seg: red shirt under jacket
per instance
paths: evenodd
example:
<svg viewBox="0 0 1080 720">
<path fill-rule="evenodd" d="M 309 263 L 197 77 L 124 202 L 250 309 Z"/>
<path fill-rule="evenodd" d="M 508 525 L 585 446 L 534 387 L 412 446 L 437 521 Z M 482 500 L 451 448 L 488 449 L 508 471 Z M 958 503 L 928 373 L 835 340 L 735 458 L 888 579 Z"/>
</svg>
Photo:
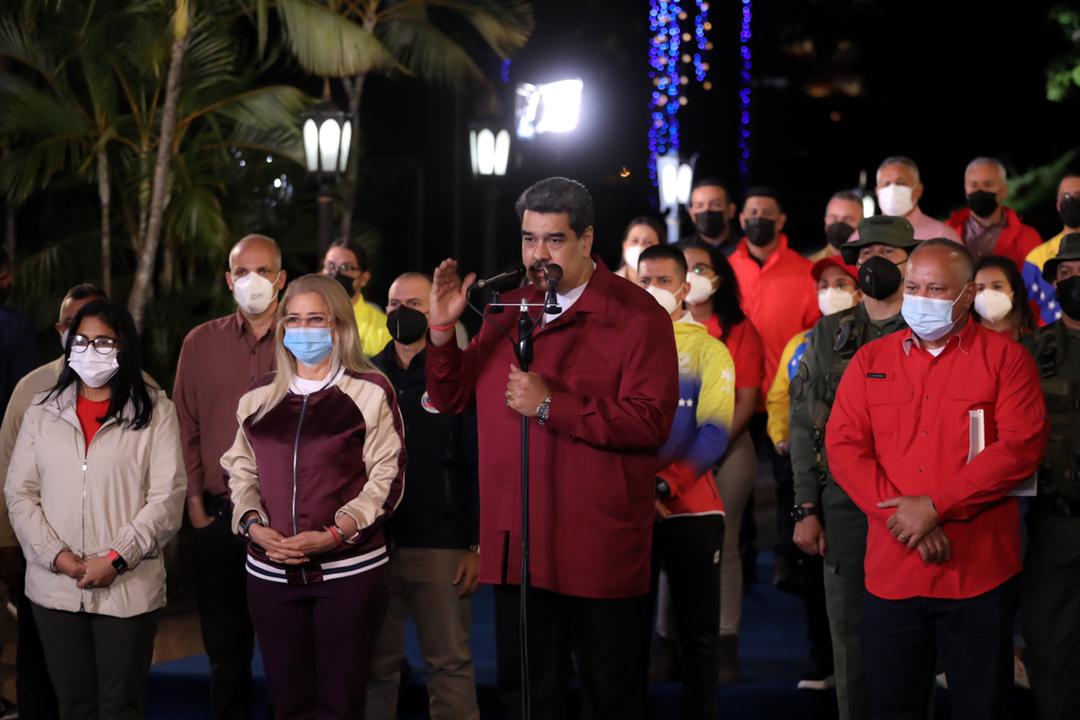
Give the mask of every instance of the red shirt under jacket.
<svg viewBox="0 0 1080 720">
<path fill-rule="evenodd" d="M 670 316 L 640 287 L 614 275 L 595 256 L 596 268 L 582 295 L 569 309 L 534 332 L 534 361 L 531 370 L 540 376 L 553 394 L 547 426 L 530 419 L 531 579 L 533 586 L 564 594 L 592 598 L 627 598 L 649 592 L 651 540 L 655 506 L 655 474 L 660 468 L 655 454 L 670 433 L 678 397 L 678 358 Z M 501 315 L 488 313 L 480 332 L 463 352 L 452 341 L 440 347 L 428 344 L 427 389 L 434 406 L 444 412 L 462 412 L 474 396 L 477 404 L 479 439 L 481 583 L 520 583 L 520 414 L 505 406 L 504 393 L 514 354 L 506 333 L 516 340 L 518 312 L 508 308 Z M 542 302 L 544 296 L 531 286 L 502 294 L 502 302 Z"/>
<path fill-rule="evenodd" d="M 760 335 L 764 351 L 764 371 L 760 407 L 776 373 L 783 350 L 789 340 L 798 333 L 813 326 L 820 317 L 817 299 L 817 286 L 810 273 L 813 264 L 789 247 L 786 235 L 780 234 L 777 248 L 762 266 L 750 255 L 746 238 L 742 239 L 729 259 L 738 281 L 743 310 Z"/>
<path fill-rule="evenodd" d="M 1044 241 L 1035 229 L 1022 223 L 1017 213 L 1009 208 L 1003 208 L 1004 212 L 1005 224 L 995 244 L 992 254 L 998 256 L 1006 257 L 1014 263 L 1019 271 L 1023 270 L 1024 263 L 1029 252 Z M 970 208 L 961 208 L 952 214 L 946 223 L 951 227 L 963 238 L 965 225 L 971 214 Z M 1036 310 L 1036 317 L 1040 316 Z"/>
<path fill-rule="evenodd" d="M 869 517 L 865 565 L 867 590 L 884 600 L 923 597 L 958 599 L 974 597 L 996 587 L 1021 571 L 1019 510 L 1017 500 L 1006 495 L 1037 470 L 1049 432 L 1039 376 L 1030 353 L 1019 344 L 972 321 L 969 317 L 964 328 L 950 340 L 937 358 L 915 343 L 910 329 L 870 342 L 856 353 L 839 386 L 827 427 L 826 442 L 829 464 L 836 481 Z M 895 496 L 930 496 L 952 546 L 952 559 L 941 565 L 924 565 L 917 550 L 910 550 L 892 537 L 885 523 L 894 510 L 877 508 L 876 503 Z M 983 409 L 986 430 L 985 449 L 968 464 L 970 410 Z"/>
</svg>

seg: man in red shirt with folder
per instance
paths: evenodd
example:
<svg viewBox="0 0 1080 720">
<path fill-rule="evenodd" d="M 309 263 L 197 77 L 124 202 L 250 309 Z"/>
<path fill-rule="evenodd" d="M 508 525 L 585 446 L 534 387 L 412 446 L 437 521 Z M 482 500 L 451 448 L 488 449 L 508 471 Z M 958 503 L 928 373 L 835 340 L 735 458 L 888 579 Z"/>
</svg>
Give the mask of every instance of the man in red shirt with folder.
<svg viewBox="0 0 1080 720">
<path fill-rule="evenodd" d="M 1023 347 L 972 322 L 969 312 L 975 295 L 972 257 L 965 248 L 946 239 L 927 240 L 911 253 L 905 276 L 902 313 L 910 329 L 867 344 L 855 355 L 840 384 L 827 428 L 826 445 L 834 478 L 868 517 L 863 638 L 868 704 L 872 717 L 924 718 L 938 659 L 948 677 L 954 717 L 1002 718 L 1013 673 L 1011 628 L 1017 601 L 1017 577 L 1021 569 L 1019 508 L 1009 493 L 1036 471 L 1049 433 L 1036 365 Z M 972 429 L 982 422 L 985 445 L 973 458 Z"/>
</svg>

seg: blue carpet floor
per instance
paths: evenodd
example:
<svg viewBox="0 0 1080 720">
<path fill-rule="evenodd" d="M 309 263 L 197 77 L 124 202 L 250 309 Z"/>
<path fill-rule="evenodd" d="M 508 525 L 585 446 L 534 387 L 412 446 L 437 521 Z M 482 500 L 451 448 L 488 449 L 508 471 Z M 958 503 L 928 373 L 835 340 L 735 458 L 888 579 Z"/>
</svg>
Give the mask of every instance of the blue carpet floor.
<svg viewBox="0 0 1080 720">
<path fill-rule="evenodd" d="M 796 686 L 808 649 L 801 601 L 762 582 L 751 586 L 745 598 L 740 653 L 740 683 L 720 689 L 720 717 L 724 719 L 766 720 L 797 717 L 801 720 L 824 720 L 837 717 L 834 692 L 797 691 Z M 150 675 L 146 717 L 158 720 L 209 718 L 209 663 L 204 655 L 154 666 Z M 479 702 L 484 719 L 507 718 L 496 697 L 493 613 L 493 598 L 490 588 L 483 588 L 476 594 L 473 606 L 472 646 L 474 651 Z M 416 670 L 402 690 L 398 717 L 410 720 L 427 719 L 425 681 L 415 630 L 410 626 L 407 641 L 408 658 Z M 652 685 L 648 696 L 651 718 L 677 718 L 679 686 L 675 684 Z M 266 687 L 261 658 L 256 658 L 253 666 L 256 678 L 256 718 L 266 718 Z M 1016 692 L 1012 718 L 1035 717 L 1029 692 Z M 946 693 L 939 692 L 935 720 L 945 720 L 950 716 Z M 771 576 L 771 555 L 761 556 L 759 578 Z"/>
</svg>

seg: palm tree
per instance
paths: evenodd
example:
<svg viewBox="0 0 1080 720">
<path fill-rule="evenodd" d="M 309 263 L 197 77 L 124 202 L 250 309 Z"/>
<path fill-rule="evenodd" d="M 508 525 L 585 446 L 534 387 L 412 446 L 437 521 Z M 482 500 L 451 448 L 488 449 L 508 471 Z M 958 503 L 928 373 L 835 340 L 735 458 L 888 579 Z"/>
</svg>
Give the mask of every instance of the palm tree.
<svg viewBox="0 0 1080 720">
<path fill-rule="evenodd" d="M 128 305 L 140 326 L 152 292 L 160 245 L 164 245 L 168 271 L 178 249 L 190 246 L 214 254 L 228 237 L 220 200 L 228 191 L 216 178 L 237 149 L 252 149 L 300 161 L 302 151 L 295 117 L 311 100 L 295 87 L 279 85 L 258 86 L 258 75 L 265 66 L 251 66 L 233 32 L 236 19 L 206 10 L 194 13 L 185 1 L 143 0 L 110 3 L 66 1 L 0 20 L 0 58 L 9 59 L 13 69 L 0 74 L 0 138 L 11 150 L 0 161 L 0 191 L 11 204 L 71 176 L 97 185 L 101 224 L 102 283 L 111 284 L 111 233 L 116 208 L 137 260 Z M 36 32 L 47 21 L 51 33 Z"/>
<path fill-rule="evenodd" d="M 406 74 L 458 90 L 485 82 L 485 75 L 465 46 L 445 29 L 455 23 L 467 25 L 497 57 L 506 58 L 525 45 L 533 29 L 532 4 L 524 0 L 245 0 L 244 4 L 256 16 L 261 46 L 265 43 L 268 7 L 272 4 L 277 9 L 287 46 L 304 69 L 317 76 L 339 78 L 348 100 L 348 111 L 354 130 L 354 148 L 360 127 L 360 106 L 366 77 L 370 74 Z M 346 173 L 341 232 L 342 239 L 350 237 L 358 170 L 358 152 L 352 152 Z"/>
</svg>

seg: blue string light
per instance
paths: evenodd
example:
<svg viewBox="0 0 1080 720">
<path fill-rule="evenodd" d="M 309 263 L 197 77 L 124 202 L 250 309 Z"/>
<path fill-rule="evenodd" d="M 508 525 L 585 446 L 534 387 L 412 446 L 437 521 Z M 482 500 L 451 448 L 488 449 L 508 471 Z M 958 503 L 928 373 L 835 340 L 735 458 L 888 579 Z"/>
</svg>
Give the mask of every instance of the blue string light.
<svg viewBox="0 0 1080 720">
<path fill-rule="evenodd" d="M 752 34 L 752 0 L 742 0 L 742 17 L 740 35 L 740 55 L 742 59 L 742 68 L 740 74 L 740 90 L 739 94 L 740 114 L 739 157 L 739 170 L 742 183 L 744 187 L 748 184 L 750 151 L 751 88 L 752 54 L 751 48 Z"/>
<path fill-rule="evenodd" d="M 677 115 L 681 106 L 687 103 L 684 88 L 689 82 L 690 75 L 707 89 L 711 87 L 707 80 L 708 65 L 704 55 L 711 47 L 706 34 L 711 27 L 708 17 L 709 4 L 707 0 L 694 0 L 695 12 L 692 34 L 681 25 L 688 20 L 688 14 L 683 9 L 683 3 L 690 0 L 650 0 L 650 16 L 649 77 L 653 84 L 650 104 L 651 120 L 649 132 L 649 172 L 652 183 L 657 184 L 655 157 L 678 152 L 680 145 L 680 129 Z"/>
</svg>

